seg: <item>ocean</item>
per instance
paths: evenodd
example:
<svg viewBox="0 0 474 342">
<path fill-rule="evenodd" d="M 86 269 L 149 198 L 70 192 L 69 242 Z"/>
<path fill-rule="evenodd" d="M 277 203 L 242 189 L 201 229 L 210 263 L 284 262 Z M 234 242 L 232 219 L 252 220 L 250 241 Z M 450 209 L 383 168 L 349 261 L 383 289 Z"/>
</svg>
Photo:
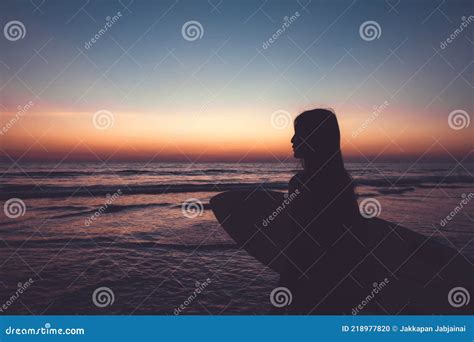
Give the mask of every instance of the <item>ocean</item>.
<svg viewBox="0 0 474 342">
<path fill-rule="evenodd" d="M 285 191 L 289 180 L 299 169 L 298 164 L 252 163 L 205 163 L 195 164 L 173 163 L 137 163 L 65 163 L 58 166 L 52 163 L 0 164 L 1 183 L 0 196 L 4 211 L 0 218 L 0 308 L 3 314 L 214 314 L 267 314 L 272 310 L 268 295 L 278 284 L 278 275 L 238 248 L 218 224 L 208 206 L 209 198 L 225 190 L 261 188 Z M 474 204 L 469 202 L 473 191 L 474 164 L 423 163 L 347 163 L 346 167 L 356 182 L 359 201 L 372 197 L 380 203 L 380 217 L 436 238 L 442 243 L 459 250 L 468 258 L 474 260 Z M 104 306 L 93 292 L 100 288 L 107 288 Z"/>
</svg>

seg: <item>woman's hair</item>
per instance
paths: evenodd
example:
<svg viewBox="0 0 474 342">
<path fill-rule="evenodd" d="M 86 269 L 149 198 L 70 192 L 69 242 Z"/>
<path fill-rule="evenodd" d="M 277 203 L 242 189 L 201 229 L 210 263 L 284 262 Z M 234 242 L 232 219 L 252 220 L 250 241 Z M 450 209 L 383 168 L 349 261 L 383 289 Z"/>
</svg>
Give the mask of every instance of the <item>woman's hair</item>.
<svg viewBox="0 0 474 342">
<path fill-rule="evenodd" d="M 330 183 L 333 181 L 342 184 L 352 181 L 344 166 L 343 158 L 340 147 L 340 132 L 338 122 L 335 114 L 332 110 L 318 108 L 313 110 L 305 111 L 296 117 L 294 121 L 295 131 L 304 141 L 305 149 L 305 153 L 302 158 L 305 171 L 315 172 L 331 176 Z"/>
</svg>

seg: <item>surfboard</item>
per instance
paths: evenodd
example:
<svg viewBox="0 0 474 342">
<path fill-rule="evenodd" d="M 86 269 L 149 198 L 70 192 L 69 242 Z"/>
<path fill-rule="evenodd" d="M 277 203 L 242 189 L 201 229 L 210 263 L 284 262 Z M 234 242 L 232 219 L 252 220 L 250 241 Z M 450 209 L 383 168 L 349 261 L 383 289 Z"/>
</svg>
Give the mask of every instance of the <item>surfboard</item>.
<svg viewBox="0 0 474 342">
<path fill-rule="evenodd" d="M 279 273 L 283 273 L 285 260 L 281 252 L 288 237 L 289 230 L 286 229 L 290 223 L 290 218 L 285 212 L 278 216 L 277 209 L 284 202 L 285 198 L 283 192 L 267 191 L 241 191 L 237 190 L 224 192 L 217 195 L 210 199 L 210 206 L 218 221 L 224 229 L 232 238 L 236 243 L 240 247 L 246 251 L 264 265 L 269 267 Z"/>
<path fill-rule="evenodd" d="M 358 277 L 365 287 L 369 287 L 388 276 L 397 286 L 385 291 L 385 305 L 392 309 L 397 305 L 401 306 L 406 303 L 395 303 L 405 301 L 409 292 L 423 298 L 418 301 L 418 306 L 432 306 L 421 313 L 452 313 L 453 306 L 448 305 L 447 294 L 451 288 L 463 287 L 469 295 L 473 293 L 474 285 L 474 267 L 471 260 L 456 250 L 440 243 L 432 236 L 426 236 L 396 224 L 377 218 L 367 219 L 361 218 L 360 224 L 365 232 L 366 238 L 363 242 L 366 253 L 363 262 L 353 274 Z M 281 274 L 285 272 L 287 262 L 286 247 L 291 236 L 291 226 L 294 220 L 287 209 L 291 200 L 285 193 L 265 190 L 251 191 L 239 191 L 222 192 L 210 199 L 210 206 L 219 223 L 241 249 L 246 251 L 264 265 Z M 460 313 L 473 308 L 470 304 L 453 313 Z M 435 298 L 437 303 L 428 303 Z"/>
</svg>

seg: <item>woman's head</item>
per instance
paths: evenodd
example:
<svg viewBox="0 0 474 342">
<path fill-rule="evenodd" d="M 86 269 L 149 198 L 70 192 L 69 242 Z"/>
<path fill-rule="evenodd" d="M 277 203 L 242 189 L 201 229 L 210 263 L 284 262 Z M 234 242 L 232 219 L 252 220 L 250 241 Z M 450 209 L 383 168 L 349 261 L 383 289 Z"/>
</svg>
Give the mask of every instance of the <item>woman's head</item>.
<svg viewBox="0 0 474 342">
<path fill-rule="evenodd" d="M 321 164 L 334 158 L 340 153 L 340 132 L 336 116 L 332 111 L 325 109 L 313 109 L 302 113 L 295 118 L 294 123 L 294 127 L 295 133 L 291 140 L 293 147 L 295 158 L 303 159 L 305 162 L 312 161 Z"/>
<path fill-rule="evenodd" d="M 337 199 L 335 206 L 340 206 L 342 213 L 350 207 L 351 214 L 356 215 L 358 210 L 354 187 L 352 180 L 345 168 L 340 147 L 340 132 L 336 116 L 332 111 L 325 109 L 315 109 L 301 113 L 294 121 L 294 127 L 295 133 L 291 140 L 293 147 L 295 157 L 301 159 L 304 169 L 303 180 L 304 183 L 308 189 L 317 189 L 316 193 L 331 202 Z"/>
</svg>

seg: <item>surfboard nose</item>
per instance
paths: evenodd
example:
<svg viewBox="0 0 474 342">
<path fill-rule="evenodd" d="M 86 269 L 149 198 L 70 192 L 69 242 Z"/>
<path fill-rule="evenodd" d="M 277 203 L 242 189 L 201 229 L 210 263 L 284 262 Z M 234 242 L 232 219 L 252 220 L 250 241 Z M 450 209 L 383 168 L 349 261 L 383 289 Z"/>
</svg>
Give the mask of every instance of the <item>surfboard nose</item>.
<svg viewBox="0 0 474 342">
<path fill-rule="evenodd" d="M 228 196 L 225 195 L 228 193 L 221 193 L 212 197 L 209 201 L 209 205 L 214 214 L 219 222 L 221 222 L 221 218 L 230 212 L 230 204 L 228 200 Z"/>
</svg>

